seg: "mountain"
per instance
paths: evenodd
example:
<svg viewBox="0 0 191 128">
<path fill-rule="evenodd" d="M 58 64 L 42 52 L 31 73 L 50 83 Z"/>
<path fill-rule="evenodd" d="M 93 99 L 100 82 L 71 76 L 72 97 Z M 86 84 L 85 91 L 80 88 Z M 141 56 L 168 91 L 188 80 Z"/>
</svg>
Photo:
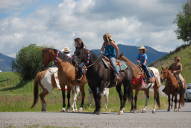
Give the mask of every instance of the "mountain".
<svg viewBox="0 0 191 128">
<path fill-rule="evenodd" d="M 128 58 L 135 63 L 136 63 L 136 59 L 139 51 L 138 52 L 138 47 L 136 46 L 131 46 L 120 44 L 118 46 L 120 50 L 121 54 L 122 53 Z M 150 47 L 146 46 L 147 50 L 147 54 L 149 59 L 148 60 L 148 64 L 150 64 L 154 62 L 164 56 L 168 54 L 167 52 L 161 52 L 154 49 Z M 99 54 L 100 52 L 101 51 L 97 49 L 93 49 L 95 50 L 91 50 L 96 54 Z"/>
<path fill-rule="evenodd" d="M 12 63 L 15 59 L 11 57 L 5 55 L 1 53 L 0 54 L 0 70 L 4 72 L 7 72 L 12 71 Z"/>
<path fill-rule="evenodd" d="M 191 47 L 191 44 L 186 44 L 184 45 L 183 45 L 177 48 L 173 51 L 167 55 L 158 60 L 152 64 L 150 65 L 157 67 L 159 69 L 161 69 L 162 65 L 163 67 L 167 67 L 172 63 L 173 63 L 175 55 L 176 56 L 182 57 L 181 58 L 181 62 L 183 66 L 183 70 L 182 72 L 183 76 L 186 80 L 187 83 L 191 83 L 191 76 L 190 78 L 191 72 L 191 49 L 190 51 Z"/>
</svg>

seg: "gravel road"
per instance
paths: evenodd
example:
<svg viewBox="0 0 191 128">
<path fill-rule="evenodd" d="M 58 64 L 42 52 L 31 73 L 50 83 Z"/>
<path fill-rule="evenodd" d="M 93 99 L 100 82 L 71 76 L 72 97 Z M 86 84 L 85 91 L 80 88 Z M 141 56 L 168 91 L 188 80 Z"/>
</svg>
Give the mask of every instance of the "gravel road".
<svg viewBox="0 0 191 128">
<path fill-rule="evenodd" d="M 22 127 L 33 125 L 44 126 L 53 126 L 79 128 L 191 128 L 191 103 L 186 103 L 185 108 L 184 106 L 180 112 L 167 112 L 163 110 L 159 110 L 157 113 L 153 114 L 151 112 L 143 113 L 126 113 L 122 115 L 118 115 L 117 113 L 103 113 L 100 115 L 94 115 L 90 113 L 72 113 L 50 112 L 0 112 L 0 127 L 2 128 L 6 128 L 10 126 L 14 126 L 19 128 Z"/>
</svg>

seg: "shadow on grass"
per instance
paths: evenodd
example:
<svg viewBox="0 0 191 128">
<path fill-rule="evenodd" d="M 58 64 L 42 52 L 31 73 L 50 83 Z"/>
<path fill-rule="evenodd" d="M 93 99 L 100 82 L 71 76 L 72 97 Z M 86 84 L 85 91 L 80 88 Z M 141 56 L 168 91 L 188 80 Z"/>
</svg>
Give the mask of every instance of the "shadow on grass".
<svg viewBox="0 0 191 128">
<path fill-rule="evenodd" d="M 15 85 L 17 86 L 12 87 L 8 87 L 1 89 L 0 90 L 1 91 L 9 91 L 18 89 L 24 87 L 29 81 L 22 80 L 17 84 Z"/>
</svg>

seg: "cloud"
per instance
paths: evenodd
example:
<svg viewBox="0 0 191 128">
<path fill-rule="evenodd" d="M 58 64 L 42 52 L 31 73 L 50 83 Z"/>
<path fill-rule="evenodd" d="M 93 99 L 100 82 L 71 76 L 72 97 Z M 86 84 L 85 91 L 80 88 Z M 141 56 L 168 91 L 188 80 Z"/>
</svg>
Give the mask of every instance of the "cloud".
<svg viewBox="0 0 191 128">
<path fill-rule="evenodd" d="M 107 1 L 99 0 L 64 0 L 54 5 L 46 3 L 42 5 L 26 16 L 16 15 L 11 15 L 0 19 L 0 51 L 13 57 L 19 49 L 31 43 L 35 43 L 39 45 L 45 45 L 61 49 L 66 46 L 67 47 L 73 48 L 73 39 L 76 37 L 81 37 L 86 44 L 87 48 L 93 49 L 94 48 L 100 48 L 103 42 L 102 35 L 107 32 L 111 33 L 115 42 L 131 45 L 148 45 L 163 51 L 168 51 L 173 49 L 177 46 L 181 44 L 181 41 L 177 40 L 174 32 L 176 28 L 175 24 L 173 22 L 177 14 L 181 8 L 184 1 L 174 0 L 168 0 L 168 3 L 164 0 L 140 0 L 136 1 L 128 0 L 111 0 Z M 0 9 L 4 8 L 5 9 L 18 8 L 22 6 L 26 7 L 29 5 L 36 3 L 32 0 L 24 1 L 10 0 L 2 2 L 0 2 Z M 19 13 L 23 11 L 15 11 Z M 14 13 L 14 11 L 8 13 Z M 172 42 L 175 45 L 171 45 Z"/>
</svg>

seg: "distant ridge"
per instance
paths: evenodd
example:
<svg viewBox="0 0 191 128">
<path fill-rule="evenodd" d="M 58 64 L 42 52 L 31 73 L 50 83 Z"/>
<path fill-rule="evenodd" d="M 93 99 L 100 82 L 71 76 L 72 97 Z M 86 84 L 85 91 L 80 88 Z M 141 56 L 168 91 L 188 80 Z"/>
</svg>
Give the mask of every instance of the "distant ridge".
<svg viewBox="0 0 191 128">
<path fill-rule="evenodd" d="M 11 57 L 10 57 L 1 53 L 0 54 L 0 70 L 4 72 L 8 72 L 12 71 L 12 62 L 16 59 Z"/>
<path fill-rule="evenodd" d="M 122 53 L 128 58 L 135 63 L 136 63 L 136 58 L 138 54 L 138 47 L 136 46 L 132 46 L 121 44 L 118 45 L 118 46 L 120 50 L 121 54 Z M 163 57 L 169 53 L 165 52 L 162 52 L 158 51 L 153 48 L 146 46 L 147 50 L 147 54 L 149 59 L 148 62 L 148 64 L 150 64 Z M 101 52 L 97 49 L 93 49 L 92 51 L 96 53 L 97 54 L 98 54 Z"/>
</svg>

